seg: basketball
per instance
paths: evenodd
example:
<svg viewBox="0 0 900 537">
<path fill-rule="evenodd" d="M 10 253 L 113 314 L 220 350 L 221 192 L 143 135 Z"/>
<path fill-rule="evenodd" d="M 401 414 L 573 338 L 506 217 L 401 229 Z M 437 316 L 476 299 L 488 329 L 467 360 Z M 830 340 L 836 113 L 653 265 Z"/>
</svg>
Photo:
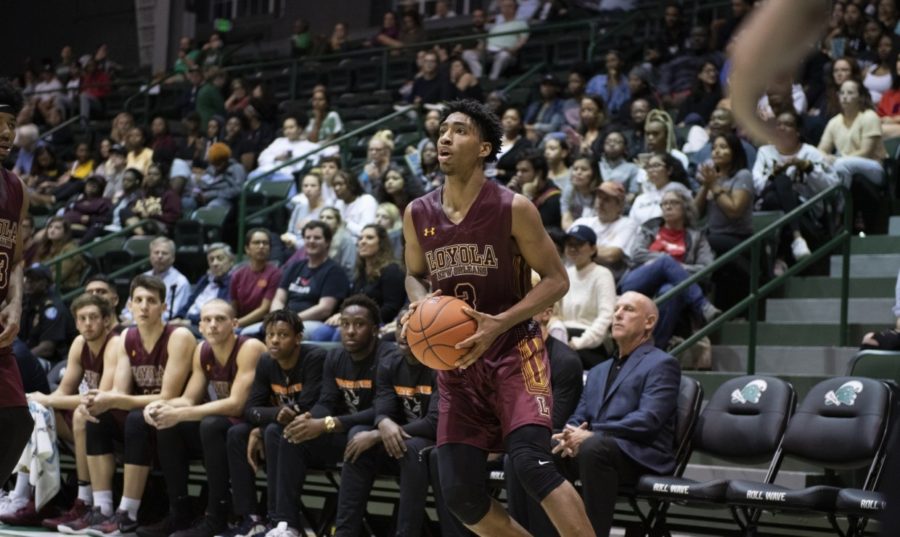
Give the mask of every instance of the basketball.
<svg viewBox="0 0 900 537">
<path fill-rule="evenodd" d="M 408 346 L 415 357 L 423 364 L 433 369 L 440 370 L 454 369 L 456 361 L 467 352 L 467 349 L 455 349 L 456 344 L 474 334 L 477 329 L 477 323 L 462 310 L 468 307 L 467 303 L 455 297 L 443 296 L 435 296 L 424 301 L 413 313 L 408 322 L 406 335 Z"/>
</svg>

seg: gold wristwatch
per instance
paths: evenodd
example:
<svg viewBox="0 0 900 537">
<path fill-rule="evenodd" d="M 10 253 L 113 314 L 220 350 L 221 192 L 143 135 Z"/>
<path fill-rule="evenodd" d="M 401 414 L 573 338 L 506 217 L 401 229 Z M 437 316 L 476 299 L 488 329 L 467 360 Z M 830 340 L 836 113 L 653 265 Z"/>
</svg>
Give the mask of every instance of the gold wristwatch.
<svg viewBox="0 0 900 537">
<path fill-rule="evenodd" d="M 333 433 L 336 426 L 336 422 L 335 418 L 331 416 L 324 417 L 325 431 L 328 433 Z"/>
</svg>

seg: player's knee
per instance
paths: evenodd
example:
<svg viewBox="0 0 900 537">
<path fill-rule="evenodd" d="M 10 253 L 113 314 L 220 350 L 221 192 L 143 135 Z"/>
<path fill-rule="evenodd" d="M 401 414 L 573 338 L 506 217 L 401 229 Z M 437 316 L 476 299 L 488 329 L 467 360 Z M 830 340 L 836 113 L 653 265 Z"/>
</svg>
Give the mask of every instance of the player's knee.
<svg viewBox="0 0 900 537">
<path fill-rule="evenodd" d="M 459 484 L 447 487 L 442 490 L 446 504 L 450 511 L 461 521 L 467 525 L 473 525 L 479 522 L 488 512 L 490 508 L 490 498 L 484 489 L 476 486 Z"/>
<path fill-rule="evenodd" d="M 201 421 L 199 427 L 199 433 L 204 444 L 211 441 L 216 441 L 221 442 L 221 438 L 227 433 L 227 427 L 229 423 L 226 418 L 219 416 L 206 416 Z"/>
<path fill-rule="evenodd" d="M 508 459 L 506 467 L 514 472 L 523 489 L 533 498 L 539 502 L 543 501 L 552 491 L 562 483 L 563 479 L 555 467 L 552 456 L 545 450 L 529 447 L 522 447 L 507 455 Z"/>
<path fill-rule="evenodd" d="M 283 428 L 280 424 L 276 423 L 272 423 L 265 427 L 263 436 L 265 441 L 266 446 L 271 445 L 273 446 L 277 444 L 283 436 Z"/>
</svg>

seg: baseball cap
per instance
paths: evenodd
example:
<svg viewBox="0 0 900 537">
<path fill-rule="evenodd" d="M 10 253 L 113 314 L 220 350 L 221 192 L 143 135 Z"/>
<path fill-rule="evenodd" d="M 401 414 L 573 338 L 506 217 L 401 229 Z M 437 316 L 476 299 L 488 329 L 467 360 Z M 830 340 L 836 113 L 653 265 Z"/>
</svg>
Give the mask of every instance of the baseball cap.
<svg viewBox="0 0 900 537">
<path fill-rule="evenodd" d="M 231 158 L 231 150 L 229 146 L 221 142 L 216 142 L 210 146 L 207 156 L 207 160 L 212 164 L 218 164 L 226 161 Z"/>
<path fill-rule="evenodd" d="M 561 82 L 555 75 L 548 73 L 541 77 L 540 84 L 550 84 L 559 87 L 562 85 Z"/>
<path fill-rule="evenodd" d="M 115 153 L 121 155 L 127 155 L 127 149 L 121 144 L 115 144 L 110 147 L 110 153 Z"/>
<path fill-rule="evenodd" d="M 47 266 L 41 264 L 35 263 L 26 268 L 24 272 L 24 275 L 30 278 L 43 278 L 48 282 L 52 283 L 53 279 L 53 276 L 50 270 Z"/>
<path fill-rule="evenodd" d="M 597 243 L 597 236 L 593 229 L 585 225 L 572 225 L 566 233 L 567 238 L 571 237 L 586 243 L 593 244 Z"/>
<path fill-rule="evenodd" d="M 621 201 L 625 201 L 625 189 L 622 184 L 614 181 L 605 181 L 598 186 L 598 193 L 619 199 Z"/>
</svg>

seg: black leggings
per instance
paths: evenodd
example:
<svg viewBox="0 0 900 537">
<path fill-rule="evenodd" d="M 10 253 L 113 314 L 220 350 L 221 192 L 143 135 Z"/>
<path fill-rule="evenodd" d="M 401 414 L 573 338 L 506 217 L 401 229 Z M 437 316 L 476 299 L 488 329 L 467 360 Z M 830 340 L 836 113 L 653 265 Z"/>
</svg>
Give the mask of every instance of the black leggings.
<svg viewBox="0 0 900 537">
<path fill-rule="evenodd" d="M 120 439 L 124 442 L 124 464 L 143 466 L 151 466 L 155 447 L 155 429 L 144 421 L 143 409 L 135 409 L 128 412 L 122 426 L 114 413 L 117 411 L 109 411 L 98 416 L 99 423 L 87 422 L 86 427 L 86 451 L 89 456 L 96 456 L 114 453 L 115 440 Z"/>
<path fill-rule="evenodd" d="M 4 484 L 13 471 L 32 433 L 34 422 L 27 407 L 0 408 L 0 429 L 3 433 L 5 438 L 0 444 L 0 487 Z"/>
</svg>

